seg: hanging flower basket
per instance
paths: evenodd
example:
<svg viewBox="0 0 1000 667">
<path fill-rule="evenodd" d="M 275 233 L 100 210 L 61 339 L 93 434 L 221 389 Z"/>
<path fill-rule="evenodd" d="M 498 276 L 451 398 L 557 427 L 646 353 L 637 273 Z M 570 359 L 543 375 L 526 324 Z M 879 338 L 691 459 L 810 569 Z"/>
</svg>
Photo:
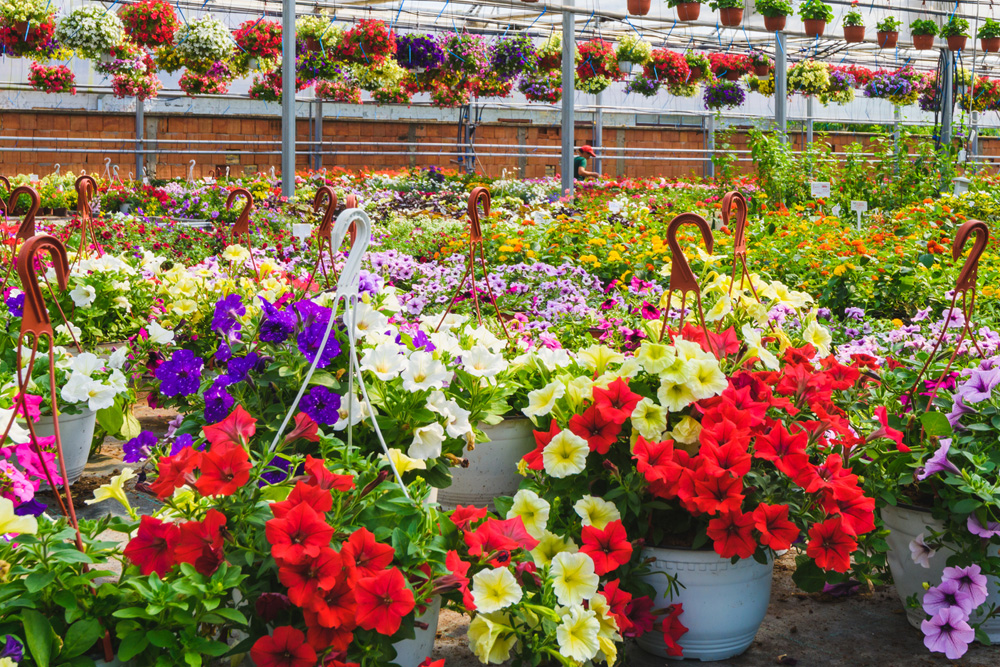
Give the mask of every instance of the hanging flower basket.
<svg viewBox="0 0 1000 667">
<path fill-rule="evenodd" d="M 75 81 L 75 76 L 71 70 L 64 65 L 46 66 L 33 61 L 30 66 L 29 82 L 35 90 L 50 93 L 65 93 L 76 94 Z"/>
<path fill-rule="evenodd" d="M 848 43 L 860 43 L 864 41 L 866 29 L 864 25 L 848 26 L 844 25 L 844 40 Z"/>
<path fill-rule="evenodd" d="M 331 81 L 319 81 L 315 86 L 315 93 L 318 98 L 339 103 L 350 104 L 362 104 L 361 91 L 357 86 L 353 86 L 342 80 L 335 80 Z"/>
<path fill-rule="evenodd" d="M 665 49 L 655 49 L 649 61 L 644 68 L 644 77 L 649 80 L 661 83 L 687 83 L 692 77 L 692 72 L 685 57 L 679 53 Z"/>
<path fill-rule="evenodd" d="M 764 26 L 769 31 L 775 32 L 784 30 L 786 26 L 787 17 L 783 15 L 779 16 L 764 16 Z"/>
<path fill-rule="evenodd" d="M 118 13 L 130 39 L 141 46 L 156 47 L 173 43 L 176 32 L 180 24 L 172 4 L 163 0 L 140 0 L 132 4 L 124 6 Z"/>
<path fill-rule="evenodd" d="M 651 0 L 628 0 L 627 5 L 628 13 L 632 15 L 643 16 L 647 15 L 651 8 Z"/>
<path fill-rule="evenodd" d="M 736 27 L 741 25 L 743 16 L 743 9 L 734 7 L 725 7 L 719 9 L 720 15 L 720 22 L 722 26 L 731 27 Z"/>
<path fill-rule="evenodd" d="M 175 52 L 184 65 L 195 71 L 206 72 L 215 63 L 230 58 L 235 47 L 232 35 L 227 27 L 212 15 L 207 15 L 200 18 L 191 20 L 180 28 L 177 33 Z"/>
<path fill-rule="evenodd" d="M 967 44 L 968 38 L 966 35 L 951 35 L 946 38 L 949 50 L 954 51 L 960 51 L 964 50 Z"/>
<path fill-rule="evenodd" d="M 395 55 L 396 51 L 395 35 L 389 29 L 383 21 L 363 19 L 349 29 L 344 32 L 342 41 L 336 52 L 336 57 L 344 62 L 362 65 L 379 66 L 387 59 Z"/>
<path fill-rule="evenodd" d="M 706 84 L 703 96 L 704 105 L 706 109 L 713 110 L 720 110 L 740 106 L 745 100 L 745 93 L 742 87 L 737 83 L 726 80 L 717 80 Z"/>
<path fill-rule="evenodd" d="M 823 36 L 827 22 L 826 20 L 807 19 L 803 21 L 805 34 L 810 37 L 819 37 Z"/>
<path fill-rule="evenodd" d="M 501 39 L 494 43 L 490 55 L 490 72 L 502 79 L 513 79 L 525 71 L 535 69 L 535 64 L 537 60 L 537 51 L 531 39 L 524 35 L 520 35 Z"/>
<path fill-rule="evenodd" d="M 408 70 L 420 72 L 430 69 L 437 69 L 444 63 L 445 53 L 437 39 L 431 35 L 404 34 L 396 37 L 396 60 L 403 67 Z"/>
<path fill-rule="evenodd" d="M 247 56 L 254 58 L 275 59 L 280 56 L 282 45 L 282 29 L 279 23 L 265 19 L 260 21 L 250 20 L 241 24 L 234 34 L 236 43 Z"/>
<path fill-rule="evenodd" d="M 879 48 L 886 49 L 891 49 L 896 47 L 899 35 L 898 31 L 887 32 L 879 31 L 877 34 L 877 39 Z"/>
<path fill-rule="evenodd" d="M 551 104 L 559 103 L 562 96 L 561 74 L 555 71 L 522 77 L 517 89 L 530 101 Z"/>
<path fill-rule="evenodd" d="M 61 19 L 56 30 L 56 37 L 60 43 L 89 59 L 97 59 L 123 43 L 126 38 L 124 26 L 117 14 L 108 12 L 102 5 L 87 5 L 74 10 Z"/>
</svg>

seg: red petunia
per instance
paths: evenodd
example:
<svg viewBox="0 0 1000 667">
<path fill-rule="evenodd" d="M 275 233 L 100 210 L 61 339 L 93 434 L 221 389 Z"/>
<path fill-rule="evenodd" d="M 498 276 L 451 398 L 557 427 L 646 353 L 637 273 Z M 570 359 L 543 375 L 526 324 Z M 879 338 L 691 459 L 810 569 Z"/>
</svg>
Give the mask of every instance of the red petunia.
<svg viewBox="0 0 1000 667">
<path fill-rule="evenodd" d="M 860 488 L 845 487 L 835 488 L 833 492 L 825 492 L 823 500 L 824 507 L 828 513 L 841 515 L 844 530 L 855 536 L 863 535 L 875 529 L 874 513 L 875 499 L 866 496 Z"/>
<path fill-rule="evenodd" d="M 356 606 L 356 600 L 353 583 L 344 572 L 335 579 L 334 584 L 325 590 L 321 590 L 318 594 L 308 601 L 306 607 L 315 614 L 318 625 L 327 628 L 338 628 L 353 630 L 355 626 Z"/>
<path fill-rule="evenodd" d="M 354 592 L 357 604 L 357 622 L 359 627 L 368 630 L 374 630 L 382 635 L 391 636 L 398 631 L 403 617 L 410 613 L 416 607 L 413 592 L 407 588 L 404 577 L 397 568 L 380 571 L 374 576 L 359 579 Z"/>
<path fill-rule="evenodd" d="M 174 549 L 175 561 L 179 563 L 189 563 L 195 566 L 201 574 L 208 575 L 213 573 L 221 561 L 223 538 L 221 532 L 227 521 L 225 515 L 214 509 L 209 509 L 203 521 L 189 521 L 181 524 L 179 538 Z M 210 564 L 214 561 L 214 567 Z"/>
<path fill-rule="evenodd" d="M 550 427 L 548 431 L 541 431 L 537 430 L 532 433 L 536 443 L 536 448 L 527 454 L 522 459 L 530 470 L 543 470 L 543 451 L 550 442 L 561 430 L 554 418 L 550 423 Z"/>
<path fill-rule="evenodd" d="M 538 544 L 538 540 L 529 535 L 524 526 L 523 520 L 519 515 L 510 519 L 502 520 L 491 518 L 485 522 L 474 532 L 465 531 L 464 540 L 471 556 L 484 556 L 497 551 L 512 551 L 520 548 L 529 551 L 535 548 Z"/>
<path fill-rule="evenodd" d="M 305 470 L 308 475 L 308 482 L 324 490 L 328 490 L 332 489 L 343 492 L 349 491 L 355 488 L 354 477 L 348 474 L 337 474 L 333 473 L 326 468 L 323 460 L 307 456 L 304 465 Z"/>
<path fill-rule="evenodd" d="M 249 473 L 253 466 L 249 459 L 247 452 L 240 446 L 228 444 L 220 444 L 211 446 L 210 451 L 203 453 L 200 468 L 201 474 L 196 482 L 196 488 L 203 496 L 229 496 L 249 481 Z"/>
<path fill-rule="evenodd" d="M 628 607 L 632 599 L 632 594 L 620 589 L 620 580 L 616 579 L 606 583 L 601 592 L 604 596 L 609 606 L 611 614 L 615 619 L 619 629 L 623 636 L 628 636 L 628 631 L 632 628 L 632 623 L 629 619 L 627 613 Z"/>
<path fill-rule="evenodd" d="M 221 422 L 213 425 L 203 426 L 202 430 L 207 441 L 212 445 L 229 444 L 245 447 L 256 432 L 256 419 L 253 418 L 238 404 L 235 409 Z"/>
<path fill-rule="evenodd" d="M 445 660 L 441 659 L 434 661 L 429 656 L 417 667 L 445 667 Z"/>
<path fill-rule="evenodd" d="M 807 555 L 812 558 L 821 569 L 838 572 L 846 572 L 850 570 L 850 555 L 857 549 L 857 544 L 854 538 L 843 528 L 841 516 L 835 516 L 815 525 L 809 530 L 809 541 L 807 547 Z"/>
<path fill-rule="evenodd" d="M 282 626 L 275 629 L 271 636 L 264 636 L 257 640 L 250 651 L 251 657 L 257 667 L 315 667 L 318 659 L 315 649 L 307 643 L 303 632 L 291 626 Z"/>
<path fill-rule="evenodd" d="M 326 523 L 321 515 L 305 504 L 299 504 L 290 510 L 284 517 L 272 519 L 266 522 L 265 529 L 266 538 L 272 547 L 272 554 L 276 560 L 291 563 L 297 563 L 305 559 L 317 557 L 323 548 L 329 545 L 334 533 L 333 528 Z"/>
<path fill-rule="evenodd" d="M 883 437 L 891 440 L 895 443 L 898 450 L 904 453 L 911 452 L 910 448 L 903 444 L 903 433 L 897 429 L 891 428 L 888 424 L 888 417 L 886 408 L 882 406 L 875 409 L 874 414 L 880 424 L 880 428 L 872 433 L 869 437 L 869 441 Z"/>
<path fill-rule="evenodd" d="M 679 617 L 683 612 L 683 606 L 681 602 L 668 607 L 668 612 L 662 622 L 662 631 L 666 647 L 667 655 L 674 657 L 683 657 L 683 650 L 678 641 L 682 636 L 688 632 L 688 628 L 680 622 Z"/>
<path fill-rule="evenodd" d="M 762 502 L 753 512 L 754 527 L 761 533 L 760 543 L 776 551 L 788 549 L 799 536 L 800 532 L 798 527 L 788 519 L 789 509 L 787 505 L 770 505 Z"/>
<path fill-rule="evenodd" d="M 627 608 L 628 619 L 632 626 L 629 637 L 638 637 L 652 630 L 655 622 L 655 619 L 652 613 L 654 602 L 649 596 L 640 596 L 632 599 Z"/>
<path fill-rule="evenodd" d="M 140 523 L 136 536 L 130 540 L 124 551 L 124 555 L 133 563 L 139 566 L 143 575 L 148 575 L 155 572 L 162 577 L 175 565 L 174 550 L 180 536 L 180 530 L 178 526 L 144 514 L 140 519 Z"/>
<path fill-rule="evenodd" d="M 339 577 L 344 576 L 344 568 L 340 554 L 328 546 L 324 546 L 316 557 L 304 559 L 296 563 L 284 563 L 279 567 L 278 576 L 279 580 L 288 590 L 288 598 L 296 605 L 300 607 L 307 607 L 312 599 L 320 589 L 329 590 L 335 586 Z"/>
<path fill-rule="evenodd" d="M 720 445 L 713 442 L 704 442 L 699 449 L 699 454 L 703 461 L 703 469 L 706 474 L 717 477 L 727 474 L 736 477 L 742 477 L 749 472 L 751 465 L 751 457 L 748 451 L 749 440 L 744 438 L 733 438 Z"/>
<path fill-rule="evenodd" d="M 714 550 L 723 558 L 731 558 L 735 556 L 742 559 L 751 557 L 757 549 L 757 543 L 753 536 L 754 519 L 752 513 L 728 512 L 721 514 L 710 521 L 707 530 L 708 537 L 714 541 Z"/>
<path fill-rule="evenodd" d="M 622 424 L 604 418 L 595 404 L 582 413 L 572 416 L 568 424 L 569 430 L 587 441 L 591 451 L 603 455 L 607 454 L 611 446 L 616 440 L 621 431 Z"/>
<path fill-rule="evenodd" d="M 580 547 L 580 552 L 588 554 L 594 562 L 596 575 L 604 575 L 629 562 L 632 556 L 633 548 L 627 537 L 623 524 L 619 519 L 607 524 L 603 530 L 599 530 L 592 526 L 583 526 L 581 538 L 584 546 Z"/>
<path fill-rule="evenodd" d="M 187 484 L 193 486 L 196 481 L 194 471 L 200 466 L 202 453 L 192 447 L 186 447 L 173 456 L 160 457 L 157 465 L 158 475 L 156 480 L 150 484 L 150 489 L 161 499 L 171 495 L 175 489 Z"/>
<path fill-rule="evenodd" d="M 700 469 L 694 479 L 692 501 L 697 511 L 709 514 L 714 514 L 718 512 L 738 512 L 745 496 L 741 493 L 743 487 L 741 480 L 728 475 L 717 477 L 706 476 Z"/>
<path fill-rule="evenodd" d="M 478 508 L 471 505 L 467 506 L 457 505 L 451 516 L 452 522 L 461 530 L 469 530 L 474 523 L 486 517 L 488 510 L 486 507 Z"/>
<path fill-rule="evenodd" d="M 659 442 L 651 442 L 639 435 L 633 450 L 633 457 L 636 462 L 636 470 L 643 475 L 648 482 L 664 482 L 675 483 L 680 476 L 681 470 L 677 465 L 671 466 L 674 455 L 674 444 L 672 440 L 667 440 Z"/>
<path fill-rule="evenodd" d="M 373 577 L 390 566 L 394 555 L 394 550 L 392 546 L 379 543 L 373 534 L 365 528 L 358 528 L 341 547 L 341 554 L 345 560 L 345 566 L 357 573 L 351 576 L 362 577 Z"/>
<path fill-rule="evenodd" d="M 270 507 L 275 518 L 283 518 L 291 509 L 300 504 L 306 504 L 319 514 L 324 514 L 331 510 L 333 502 L 330 492 L 299 480 L 285 501 L 272 503 Z"/>
<path fill-rule="evenodd" d="M 476 608 L 473 597 L 469 588 L 470 581 L 468 574 L 471 564 L 462 560 L 458 552 L 454 550 L 449 550 L 446 555 L 445 564 L 458 584 L 458 589 L 461 593 L 463 597 L 463 603 L 466 609 L 473 612 Z"/>
<path fill-rule="evenodd" d="M 808 441 L 807 433 L 800 431 L 792 435 L 781 422 L 776 422 L 763 434 L 758 436 L 755 441 L 754 456 L 760 459 L 771 461 L 776 461 L 790 454 L 805 454 Z"/>
<path fill-rule="evenodd" d="M 353 640 L 353 631 L 356 626 L 352 623 L 348 626 L 333 628 L 324 627 L 319 622 L 316 613 L 305 610 L 303 615 L 307 628 L 307 641 L 318 653 L 331 649 L 336 652 L 342 652 L 347 650 Z"/>
<path fill-rule="evenodd" d="M 596 386 L 593 391 L 594 405 L 604 419 L 618 424 L 622 424 L 631 417 L 633 411 L 642 397 L 630 390 L 626 381 L 620 377 L 609 383 L 607 390 Z"/>
</svg>

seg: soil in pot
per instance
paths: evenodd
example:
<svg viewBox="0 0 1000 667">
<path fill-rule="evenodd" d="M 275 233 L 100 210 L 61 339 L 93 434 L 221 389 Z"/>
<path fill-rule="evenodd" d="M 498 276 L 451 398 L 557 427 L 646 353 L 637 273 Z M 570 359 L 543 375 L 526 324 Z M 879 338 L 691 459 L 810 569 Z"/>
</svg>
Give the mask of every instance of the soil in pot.
<svg viewBox="0 0 1000 667">
<path fill-rule="evenodd" d="M 720 22 L 723 26 L 732 27 L 740 26 L 743 16 L 743 8 L 720 8 Z"/>
<path fill-rule="evenodd" d="M 879 31 L 877 34 L 877 40 L 880 48 L 887 49 L 896 48 L 899 33 L 895 31 L 891 32 L 885 32 Z"/>
<path fill-rule="evenodd" d="M 784 30 L 787 20 L 787 16 L 774 16 L 772 17 L 764 17 L 764 25 L 767 30 L 772 31 L 779 31 Z"/>
<path fill-rule="evenodd" d="M 701 3 L 699 2 L 687 2 L 676 5 L 678 20 L 683 21 L 693 21 L 698 19 L 700 15 Z"/>
<path fill-rule="evenodd" d="M 913 35 L 912 38 L 914 48 L 918 50 L 928 50 L 933 48 L 935 36 L 933 35 L 926 34 L 924 35 Z"/>
<path fill-rule="evenodd" d="M 823 36 L 825 28 L 827 22 L 825 20 L 807 19 L 803 21 L 806 35 L 810 37 L 819 37 Z"/>
<path fill-rule="evenodd" d="M 864 41 L 865 33 L 865 26 L 844 26 L 844 38 L 846 43 L 859 43 Z"/>
</svg>

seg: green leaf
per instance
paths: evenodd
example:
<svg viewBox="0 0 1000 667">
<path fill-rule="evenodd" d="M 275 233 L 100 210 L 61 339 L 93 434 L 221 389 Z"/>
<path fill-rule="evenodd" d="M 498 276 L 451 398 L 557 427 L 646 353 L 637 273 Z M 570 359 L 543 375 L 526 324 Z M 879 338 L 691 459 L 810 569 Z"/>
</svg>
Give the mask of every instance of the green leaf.
<svg viewBox="0 0 1000 667">
<path fill-rule="evenodd" d="M 135 607 L 128 607 L 130 608 L 120 609 L 113 612 L 113 616 L 124 619 L 131 618 L 149 618 L 149 616 L 143 608 Z"/>
<path fill-rule="evenodd" d="M 53 557 L 57 560 L 64 563 L 85 563 L 89 564 L 93 563 L 92 558 L 88 555 L 79 551 L 73 547 L 69 547 L 64 549 L 53 550 L 52 553 Z"/>
<path fill-rule="evenodd" d="M 169 648 L 176 645 L 176 640 L 172 632 L 162 629 L 149 631 L 148 636 L 150 643 L 159 648 Z"/>
<path fill-rule="evenodd" d="M 806 592 L 818 592 L 822 590 L 826 580 L 826 575 L 815 563 L 811 558 L 799 556 L 796 560 L 797 566 L 795 571 L 792 576 L 793 582 L 801 589 Z"/>
<path fill-rule="evenodd" d="M 241 625 L 247 625 L 248 622 L 245 616 L 237 610 L 223 607 L 221 607 L 213 611 L 215 615 L 222 617 L 234 623 Z"/>
<path fill-rule="evenodd" d="M 921 415 L 920 420 L 928 436 L 946 437 L 952 434 L 952 429 L 946 415 L 940 412 L 935 411 L 931 412 L 926 412 Z"/>
<path fill-rule="evenodd" d="M 99 425 L 110 434 L 118 434 L 124 423 L 124 416 L 121 408 L 117 405 L 113 405 L 97 411 L 96 417 Z"/>
<path fill-rule="evenodd" d="M 93 646 L 104 634 L 104 630 L 98 620 L 94 618 L 80 620 L 72 624 L 67 631 L 63 647 L 58 657 L 68 659 L 81 655 Z"/>
<path fill-rule="evenodd" d="M 52 652 L 54 633 L 50 623 L 43 615 L 34 610 L 23 610 L 21 614 L 27 646 L 38 667 L 48 667 L 50 662 Z"/>
<path fill-rule="evenodd" d="M 118 655 L 120 661 L 127 661 L 144 651 L 149 644 L 149 640 L 145 632 L 140 630 L 129 634 L 123 639 L 119 648 Z"/>
<path fill-rule="evenodd" d="M 35 572 L 25 578 L 24 582 L 26 590 L 30 593 L 35 593 L 53 582 L 55 578 L 55 573 L 51 571 L 47 572 Z"/>
</svg>

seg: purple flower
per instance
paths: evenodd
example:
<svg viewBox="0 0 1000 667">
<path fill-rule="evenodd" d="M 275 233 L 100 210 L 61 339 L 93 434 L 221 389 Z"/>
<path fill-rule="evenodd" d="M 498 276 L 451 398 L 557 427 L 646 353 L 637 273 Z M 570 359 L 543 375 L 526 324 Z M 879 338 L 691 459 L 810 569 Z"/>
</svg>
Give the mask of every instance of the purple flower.
<svg viewBox="0 0 1000 667">
<path fill-rule="evenodd" d="M 970 514 L 967 520 L 967 530 L 972 534 L 986 539 L 990 539 L 1000 535 L 1000 522 L 987 521 L 985 528 L 974 514 Z"/>
<path fill-rule="evenodd" d="M 824 320 L 830 320 L 832 316 L 832 311 L 828 308 L 822 307 L 817 310 L 817 318 Z"/>
<path fill-rule="evenodd" d="M 221 382 L 223 387 L 226 387 L 241 382 L 247 378 L 249 371 L 253 369 L 258 362 L 258 356 L 255 352 L 251 352 L 245 356 L 234 357 L 229 361 L 226 374 L 219 377 L 217 382 Z"/>
<path fill-rule="evenodd" d="M 47 505 L 40 502 L 35 498 L 33 499 L 23 502 L 14 509 L 15 515 L 22 516 L 38 516 L 47 509 Z"/>
<path fill-rule="evenodd" d="M 2 651 L 0 651 L 0 658 L 8 658 L 15 663 L 17 663 L 23 660 L 23 645 L 14 637 L 6 634 L 4 647 Z"/>
<path fill-rule="evenodd" d="M 232 294 L 216 302 L 211 328 L 231 340 L 237 338 L 236 334 L 241 330 L 242 326 L 237 319 L 246 314 L 246 309 L 239 294 Z"/>
<path fill-rule="evenodd" d="M 319 424 L 324 425 L 335 425 L 340 418 L 339 411 L 341 403 L 341 396 L 320 385 L 316 385 L 302 398 L 300 406 L 303 411 Z"/>
<path fill-rule="evenodd" d="M 162 395 L 167 397 L 180 396 L 187 396 L 197 391 L 199 387 L 203 363 L 203 359 L 187 349 L 180 349 L 173 354 L 170 360 L 163 363 L 156 369 L 155 376 L 161 382 L 159 390 Z"/>
<path fill-rule="evenodd" d="M 19 290 L 17 294 L 8 296 L 5 301 L 6 305 L 12 316 L 17 317 L 21 317 L 23 314 L 23 307 L 25 298 L 25 294 Z"/>
<path fill-rule="evenodd" d="M 341 349 L 332 331 L 322 352 L 320 346 L 323 340 L 332 312 L 329 308 L 320 307 L 310 301 L 300 301 L 295 304 L 304 323 L 302 331 L 298 334 L 297 339 L 298 348 L 310 363 L 314 361 L 317 355 L 320 355 L 318 368 L 326 368 L 339 354 Z"/>
<path fill-rule="evenodd" d="M 190 434 L 181 434 L 172 442 L 170 455 L 173 456 L 193 445 L 193 436 Z"/>
<path fill-rule="evenodd" d="M 158 437 L 153 433 L 144 429 L 137 437 L 126 442 L 123 446 L 124 453 L 123 460 L 126 463 L 136 463 L 148 457 L 151 453 L 152 449 L 158 442 Z"/>
<path fill-rule="evenodd" d="M 980 566 L 974 564 L 964 568 L 956 567 L 947 567 L 943 570 L 942 581 L 952 581 L 957 582 L 960 591 L 969 595 L 972 605 L 972 609 L 976 609 L 985 602 L 988 596 L 987 577 L 983 575 Z"/>
<path fill-rule="evenodd" d="M 232 350 L 226 342 L 221 342 L 217 350 L 214 355 L 216 362 L 225 363 L 232 357 Z"/>
<path fill-rule="evenodd" d="M 918 311 L 912 318 L 912 322 L 919 322 L 925 320 L 929 315 L 931 311 L 931 308 L 926 308 Z"/>
<path fill-rule="evenodd" d="M 975 607 L 972 603 L 973 599 L 971 593 L 961 587 L 957 580 L 946 580 L 937 586 L 929 588 L 926 592 L 923 599 L 923 609 L 927 614 L 932 616 L 944 609 L 956 607 L 962 610 L 963 614 L 967 617 Z"/>
<path fill-rule="evenodd" d="M 965 405 L 963 398 L 960 396 L 956 396 L 953 403 L 952 410 L 946 416 L 952 428 L 955 429 L 961 428 L 960 419 L 966 414 L 974 414 L 976 411 Z"/>
<path fill-rule="evenodd" d="M 968 644 L 974 640 L 975 633 L 968 623 L 968 617 L 960 608 L 950 607 L 939 610 L 930 620 L 924 620 L 921 624 L 921 629 L 925 635 L 924 644 L 930 651 L 944 653 L 948 659 L 955 660 L 964 655 L 968 648 Z"/>
<path fill-rule="evenodd" d="M 934 474 L 941 472 L 951 472 L 956 474 L 960 474 L 959 469 L 948 459 L 948 455 L 952 441 L 950 438 L 942 438 L 939 443 L 939 447 L 926 463 L 922 469 L 917 472 L 916 477 L 918 480 L 922 481 Z"/>
<path fill-rule="evenodd" d="M 971 372 L 969 379 L 964 382 L 959 388 L 957 394 L 963 398 L 967 404 L 974 404 L 987 400 L 991 398 L 993 389 L 1000 383 L 1000 367 L 988 370 L 976 369 Z"/>
<path fill-rule="evenodd" d="M 290 461 L 284 457 L 275 456 L 271 458 L 268 464 L 268 470 L 261 475 L 262 479 L 258 486 L 264 487 L 268 484 L 277 484 L 287 479 L 290 465 Z M 272 470 L 269 468 L 277 468 L 277 470 Z"/>
<path fill-rule="evenodd" d="M 279 309 L 260 296 L 264 315 L 260 329 L 260 340 L 264 342 L 283 343 L 295 329 L 295 317 L 293 313 Z"/>
<path fill-rule="evenodd" d="M 225 386 L 222 382 L 222 378 L 218 378 L 204 394 L 205 405 L 204 416 L 207 424 L 214 424 L 220 422 L 227 416 L 235 401 L 233 397 L 226 391 Z"/>
<path fill-rule="evenodd" d="M 844 312 L 845 316 L 854 320 L 859 321 L 863 320 L 865 315 L 865 311 L 863 309 L 855 307 L 847 307 Z"/>
</svg>

